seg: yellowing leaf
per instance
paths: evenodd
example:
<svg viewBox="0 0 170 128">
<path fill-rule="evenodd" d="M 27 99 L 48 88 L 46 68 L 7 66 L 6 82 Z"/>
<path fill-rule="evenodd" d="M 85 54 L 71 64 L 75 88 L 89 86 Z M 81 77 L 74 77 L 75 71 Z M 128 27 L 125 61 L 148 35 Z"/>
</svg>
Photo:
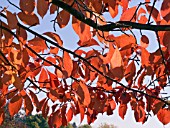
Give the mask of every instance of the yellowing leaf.
<svg viewBox="0 0 170 128">
<path fill-rule="evenodd" d="M 18 22 L 15 12 L 13 15 L 10 11 L 6 11 L 7 15 L 7 20 L 8 24 L 11 29 L 16 29 L 17 28 L 17 24 Z"/>
<path fill-rule="evenodd" d="M 90 26 L 87 25 L 80 21 L 74 17 L 72 19 L 72 26 L 75 32 L 76 32 L 80 39 L 80 41 L 84 42 L 90 40 L 88 39 L 92 39 L 91 38 Z"/>
<path fill-rule="evenodd" d="M 39 15 L 43 18 L 46 13 L 47 13 L 49 6 L 49 2 L 46 0 L 37 0 L 37 11 Z"/>
<path fill-rule="evenodd" d="M 20 4 L 19 2 L 20 8 L 25 12 L 23 13 L 30 14 L 34 11 L 35 5 L 35 0 L 20 0 Z"/>
<path fill-rule="evenodd" d="M 165 109 L 160 109 L 157 115 L 157 117 L 161 123 L 163 123 L 165 125 L 169 123 L 170 123 L 170 110 L 163 108 Z"/>
<path fill-rule="evenodd" d="M 66 77 L 69 77 L 71 75 L 73 68 L 73 62 L 69 54 L 69 53 L 64 51 L 63 56 L 63 66 L 65 70 L 65 73 L 64 73 Z"/>
<path fill-rule="evenodd" d="M 68 11 L 63 10 L 59 12 L 57 16 L 57 22 L 60 28 L 64 28 L 68 23 L 70 18 L 70 13 L 66 12 Z"/>
<path fill-rule="evenodd" d="M 38 15 L 32 14 L 26 14 L 22 12 L 19 12 L 18 15 L 19 18 L 24 24 L 32 26 L 39 24 L 39 20 L 37 16 Z"/>
<path fill-rule="evenodd" d="M 149 40 L 147 36 L 146 35 L 142 35 L 140 42 L 140 44 L 143 48 L 147 48 L 149 44 Z"/>
<path fill-rule="evenodd" d="M 135 22 L 136 21 L 136 16 L 133 15 L 135 14 L 136 11 L 136 6 L 133 7 L 128 9 L 129 9 L 125 11 L 123 14 L 122 14 L 120 19 L 121 21 L 132 21 L 132 22 Z M 133 16 L 134 16 L 134 17 Z"/>
<path fill-rule="evenodd" d="M 16 114 L 17 114 L 20 109 L 21 109 L 22 104 L 22 100 L 21 96 L 17 95 L 13 97 L 10 101 L 8 107 L 9 112 L 12 117 Z"/>
<path fill-rule="evenodd" d="M 77 90 L 78 97 L 80 101 L 80 104 L 81 102 L 84 106 L 88 106 L 90 104 L 91 100 L 89 91 L 87 85 L 82 82 L 80 82 L 80 83 Z"/>
</svg>

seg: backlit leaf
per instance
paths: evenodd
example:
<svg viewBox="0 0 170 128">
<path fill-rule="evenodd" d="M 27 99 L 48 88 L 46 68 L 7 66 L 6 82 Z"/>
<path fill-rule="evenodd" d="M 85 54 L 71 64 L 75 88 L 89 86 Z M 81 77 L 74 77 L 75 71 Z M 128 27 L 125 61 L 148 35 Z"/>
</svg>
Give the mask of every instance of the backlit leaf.
<svg viewBox="0 0 170 128">
<path fill-rule="evenodd" d="M 0 124 L 1 126 L 4 121 L 5 119 L 5 113 L 3 108 L 1 108 L 0 111 Z"/>
<path fill-rule="evenodd" d="M 127 109 L 127 104 L 120 104 L 119 109 L 119 115 L 123 120 L 126 113 Z"/>
<path fill-rule="evenodd" d="M 66 115 L 67 119 L 67 122 L 70 122 L 72 120 L 73 116 L 73 112 L 72 108 L 69 108 L 69 109 Z"/>
<path fill-rule="evenodd" d="M 170 123 L 170 110 L 169 110 L 165 108 L 164 109 L 160 109 L 157 115 L 157 117 L 161 123 L 165 125 L 169 123 Z"/>
<path fill-rule="evenodd" d="M 46 0 L 37 0 L 37 13 L 43 18 L 46 13 L 47 13 L 49 6 L 49 2 Z"/>
<path fill-rule="evenodd" d="M 163 18 L 168 22 L 170 19 L 169 20 L 170 10 L 170 1 L 168 0 L 164 0 L 161 7 L 161 11 L 160 11 Z"/>
<path fill-rule="evenodd" d="M 46 32 L 42 34 L 46 35 L 55 41 L 61 46 L 63 46 L 63 42 L 58 34 L 51 32 Z"/>
<path fill-rule="evenodd" d="M 22 104 L 22 100 L 21 96 L 17 95 L 13 97 L 10 101 L 8 107 L 9 112 L 12 117 L 16 114 L 17 114 L 20 109 L 21 109 Z"/>
<path fill-rule="evenodd" d="M 45 83 L 48 78 L 48 76 L 47 72 L 43 67 L 40 74 L 39 80 L 40 84 L 39 82 L 40 87 L 44 87 Z"/>
<path fill-rule="evenodd" d="M 159 11 L 158 11 L 154 6 L 153 11 L 152 8 L 152 6 L 147 5 L 146 8 L 149 14 L 151 11 L 152 9 L 152 15 L 151 13 L 151 15 L 156 22 L 160 21 L 161 19 Z"/>
<path fill-rule="evenodd" d="M 85 106 L 88 106 L 90 104 L 91 100 L 89 91 L 87 85 L 82 82 L 81 81 L 78 87 L 77 92 L 77 93 L 79 97 L 80 103 L 81 103 Z"/>
<path fill-rule="evenodd" d="M 146 35 L 142 35 L 140 42 L 140 44 L 143 48 L 147 48 L 149 44 L 149 40 L 147 36 Z"/>
<path fill-rule="evenodd" d="M 35 5 L 35 0 L 20 0 L 20 4 L 19 2 L 20 8 L 25 12 L 23 13 L 30 14 L 34 11 Z"/>
<path fill-rule="evenodd" d="M 99 45 L 97 41 L 94 39 L 90 39 L 90 40 L 83 42 L 81 42 L 81 39 L 78 43 L 78 45 L 83 47 L 87 47 L 97 45 Z"/>
<path fill-rule="evenodd" d="M 71 75 L 73 68 L 73 62 L 69 54 L 69 53 L 64 51 L 63 56 L 63 66 L 66 72 L 65 76 L 66 74 L 66 77 L 69 77 Z"/>
<path fill-rule="evenodd" d="M 23 97 L 24 101 L 25 114 L 28 115 L 32 113 L 33 109 L 32 101 L 28 95 L 26 95 Z"/>
<path fill-rule="evenodd" d="M 57 22 L 60 28 L 64 28 L 68 23 L 70 19 L 70 13 L 66 12 L 68 11 L 63 10 L 59 12 L 57 16 Z"/>
<path fill-rule="evenodd" d="M 16 13 L 12 14 L 10 11 L 6 11 L 7 15 L 7 19 L 9 27 L 12 29 L 16 29 L 17 27 L 18 19 L 17 21 Z"/>
<path fill-rule="evenodd" d="M 120 20 L 123 21 L 130 21 L 135 22 L 136 21 L 136 17 L 135 13 L 136 9 L 136 6 L 133 7 L 128 9 L 121 15 L 121 16 Z"/>
<path fill-rule="evenodd" d="M 19 18 L 24 24 L 32 26 L 39 24 L 39 20 L 37 16 L 38 15 L 32 14 L 26 14 L 22 12 L 19 12 L 18 15 Z"/>
</svg>

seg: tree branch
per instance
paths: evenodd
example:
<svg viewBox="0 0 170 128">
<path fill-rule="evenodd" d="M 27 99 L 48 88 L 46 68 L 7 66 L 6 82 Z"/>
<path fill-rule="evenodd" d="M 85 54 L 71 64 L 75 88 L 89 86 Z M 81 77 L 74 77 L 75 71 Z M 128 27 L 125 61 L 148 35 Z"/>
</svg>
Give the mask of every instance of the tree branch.
<svg viewBox="0 0 170 128">
<path fill-rule="evenodd" d="M 112 31 L 117 28 L 125 28 L 138 29 L 142 30 L 159 31 L 170 31 L 170 25 L 157 25 L 143 24 L 127 21 L 120 21 L 115 23 L 113 22 L 109 23 L 105 25 L 100 25 L 96 23 L 96 22 L 89 18 L 85 17 L 82 13 L 75 9 L 71 6 L 65 3 L 60 0 L 52 0 L 52 3 L 68 12 L 74 16 L 74 17 L 88 25 L 94 28 L 95 29 L 103 31 Z"/>
</svg>

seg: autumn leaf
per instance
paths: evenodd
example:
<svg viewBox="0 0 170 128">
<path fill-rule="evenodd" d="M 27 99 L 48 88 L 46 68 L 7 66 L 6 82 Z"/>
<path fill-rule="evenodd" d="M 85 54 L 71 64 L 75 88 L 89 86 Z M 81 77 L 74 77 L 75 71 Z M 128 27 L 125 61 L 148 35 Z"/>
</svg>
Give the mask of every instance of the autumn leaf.
<svg viewBox="0 0 170 128">
<path fill-rule="evenodd" d="M 80 21 L 74 17 L 72 19 L 72 26 L 75 32 L 76 32 L 79 37 L 81 42 L 84 42 L 89 40 L 90 38 L 91 40 L 90 26 L 87 25 Z"/>
<path fill-rule="evenodd" d="M 8 24 L 11 29 L 16 29 L 17 27 L 18 19 L 17 21 L 16 13 L 12 14 L 10 11 L 6 11 L 7 15 L 7 20 Z"/>
<path fill-rule="evenodd" d="M 127 109 L 127 104 L 120 104 L 119 109 L 119 115 L 123 120 L 126 113 Z"/>
<path fill-rule="evenodd" d="M 81 103 L 85 106 L 88 106 L 90 104 L 91 100 L 89 91 L 87 85 L 82 82 L 80 82 L 78 88 L 77 87 L 77 92 L 80 102 Z"/>
<path fill-rule="evenodd" d="M 40 84 L 39 82 L 40 87 L 44 87 L 45 85 L 46 80 L 48 80 L 48 76 L 47 72 L 43 67 L 40 74 L 39 80 Z"/>
<path fill-rule="evenodd" d="M 170 13 L 170 1 L 168 0 L 164 0 L 161 7 L 161 11 L 160 11 L 163 18 L 168 22 L 170 19 L 169 17 Z"/>
<path fill-rule="evenodd" d="M 149 40 L 147 36 L 146 35 L 142 35 L 140 42 L 140 44 L 143 48 L 147 48 L 149 44 Z"/>
<path fill-rule="evenodd" d="M 20 0 L 20 4 L 19 2 L 20 7 L 22 10 L 22 12 L 23 10 L 25 14 L 32 14 L 34 10 L 35 6 L 35 0 Z"/>
<path fill-rule="evenodd" d="M 152 12 L 151 15 L 156 22 L 162 21 L 161 20 L 161 19 L 159 11 L 154 7 L 153 6 L 153 11 L 152 8 L 152 6 L 146 5 L 146 8 L 149 14 L 151 11 L 152 10 Z"/>
<path fill-rule="evenodd" d="M 165 108 L 161 109 L 158 111 L 157 117 L 161 123 L 165 125 L 169 123 L 170 122 L 169 118 L 170 120 L 170 110 L 169 110 Z"/>
<path fill-rule="evenodd" d="M 49 2 L 45 0 L 37 0 L 37 13 L 43 18 L 46 13 L 47 13 L 49 6 Z"/>
<path fill-rule="evenodd" d="M 80 40 L 78 43 L 79 46 L 86 47 L 92 46 L 96 45 L 99 46 L 98 42 L 94 39 L 90 39 L 90 40 L 83 42 Z"/>
<path fill-rule="evenodd" d="M 64 51 L 63 56 L 63 66 L 65 70 L 65 74 L 64 72 L 65 76 L 65 77 L 69 77 L 71 75 L 73 68 L 73 62 L 69 54 L 69 53 Z"/>
<path fill-rule="evenodd" d="M 23 97 L 24 101 L 24 106 L 26 115 L 28 115 L 32 113 L 33 109 L 32 101 L 28 95 L 26 95 Z"/>
<path fill-rule="evenodd" d="M 57 16 L 57 22 L 60 28 L 64 28 L 68 23 L 70 19 L 70 15 L 67 11 L 63 10 L 59 12 Z"/>
<path fill-rule="evenodd" d="M 22 12 L 20 12 L 17 14 L 19 18 L 23 23 L 27 25 L 34 26 L 38 24 L 39 24 L 39 21 L 38 17 L 34 14 L 26 14 Z M 21 1 L 22 1 L 23 0 L 21 0 Z"/>
<path fill-rule="evenodd" d="M 21 96 L 17 95 L 15 95 L 10 101 L 8 107 L 9 112 L 12 117 L 16 114 L 18 113 L 18 112 L 21 108 L 22 104 L 22 100 Z"/>
<path fill-rule="evenodd" d="M 70 107 L 66 115 L 67 119 L 67 122 L 70 122 L 72 120 L 73 116 L 73 111 L 71 107 Z"/>
<path fill-rule="evenodd" d="M 16 75 L 18 74 L 13 74 L 13 76 L 12 76 L 14 79 L 14 84 L 13 82 L 14 85 L 17 89 L 22 90 L 24 85 L 23 84 L 20 77 L 18 76 Z"/>
<path fill-rule="evenodd" d="M 120 20 L 123 21 L 130 21 L 135 22 L 136 20 L 136 15 L 135 14 L 136 10 L 136 6 L 133 7 L 128 9 L 124 12 L 123 13 L 121 16 Z"/>
<path fill-rule="evenodd" d="M 1 108 L 0 111 L 0 124 L 1 126 L 4 121 L 5 119 L 5 114 L 4 109 Z"/>
<path fill-rule="evenodd" d="M 136 67 L 134 61 L 132 61 L 127 67 L 124 74 L 125 74 L 125 78 L 128 83 L 130 84 L 133 80 L 133 78 L 136 74 Z"/>
</svg>

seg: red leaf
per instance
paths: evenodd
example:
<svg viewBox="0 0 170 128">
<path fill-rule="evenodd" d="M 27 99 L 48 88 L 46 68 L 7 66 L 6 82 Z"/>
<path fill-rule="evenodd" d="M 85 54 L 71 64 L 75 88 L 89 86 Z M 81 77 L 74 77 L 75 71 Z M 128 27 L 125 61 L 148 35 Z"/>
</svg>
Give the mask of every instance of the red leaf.
<svg viewBox="0 0 170 128">
<path fill-rule="evenodd" d="M 30 14 L 34 11 L 35 5 L 35 0 L 20 0 L 20 4 L 19 2 L 20 8 L 25 12 L 23 13 Z"/>
<path fill-rule="evenodd" d="M 16 29 L 17 27 L 17 25 L 18 21 L 15 13 L 13 14 L 9 11 L 6 10 L 7 16 L 7 20 L 8 24 L 11 29 Z"/>
<path fill-rule="evenodd" d="M 141 60 L 142 66 L 149 66 L 149 58 L 150 54 L 145 48 L 141 48 Z"/>
<path fill-rule="evenodd" d="M 44 81 L 48 80 L 48 76 L 47 72 L 43 67 L 42 70 L 40 74 L 39 81 L 40 83 L 39 84 L 41 88 L 44 87 L 45 83 L 42 82 L 46 82 Z"/>
<path fill-rule="evenodd" d="M 147 48 L 149 44 L 149 40 L 147 36 L 146 35 L 142 35 L 140 42 L 140 44 L 143 48 Z"/>
<path fill-rule="evenodd" d="M 109 3 L 109 5 L 108 9 L 110 14 L 112 18 L 115 18 L 117 16 L 118 12 L 118 3 L 117 5 L 116 1 L 109 0 L 108 5 Z"/>
<path fill-rule="evenodd" d="M 71 107 L 70 107 L 66 115 L 67 117 L 67 122 L 70 122 L 72 120 L 73 116 L 73 111 Z"/>
<path fill-rule="evenodd" d="M 160 122 L 164 124 L 165 125 L 169 123 L 170 123 L 170 110 L 163 108 L 165 109 L 160 109 L 157 115 L 158 118 Z"/>
<path fill-rule="evenodd" d="M 126 113 L 127 109 L 127 104 L 120 104 L 119 109 L 119 115 L 123 120 Z"/>
<path fill-rule="evenodd" d="M 78 43 L 78 45 L 83 47 L 87 47 L 95 45 L 98 45 L 99 46 L 98 42 L 94 39 L 90 39 L 90 40 L 83 42 L 80 40 Z"/>
<path fill-rule="evenodd" d="M 70 19 L 70 13 L 66 12 L 68 11 L 63 10 L 59 12 L 57 16 L 57 22 L 60 28 L 64 28 L 68 23 Z"/>
<path fill-rule="evenodd" d="M 111 67 L 111 73 L 112 73 L 114 77 L 121 78 L 123 77 L 124 73 L 123 65 L 123 61 L 119 50 L 117 49 L 119 48 L 116 48 L 113 55 L 111 59 L 110 65 Z"/>
<path fill-rule="evenodd" d="M 126 81 L 130 84 L 132 82 L 133 78 L 136 74 L 136 67 L 134 61 L 132 61 L 128 66 L 125 71 L 125 77 Z"/>
<path fill-rule="evenodd" d="M 73 62 L 68 52 L 64 51 L 63 56 L 63 66 L 66 72 L 65 73 L 65 77 L 69 77 L 71 75 L 73 68 Z"/>
<path fill-rule="evenodd" d="M 47 13 L 49 6 L 49 2 L 46 0 L 37 0 L 37 13 L 43 18 L 46 13 Z"/>
<path fill-rule="evenodd" d="M 81 81 L 78 87 L 77 92 L 77 93 L 79 97 L 78 97 L 80 101 L 80 104 L 81 102 L 84 106 L 88 106 L 90 104 L 91 100 L 89 91 L 87 85 L 82 82 Z"/>
<path fill-rule="evenodd" d="M 45 119 L 47 116 L 49 111 L 48 100 L 47 100 L 43 103 L 42 110 L 42 115 Z"/>
<path fill-rule="evenodd" d="M 18 112 L 21 108 L 22 104 L 22 100 L 21 96 L 17 95 L 13 97 L 10 101 L 8 106 L 9 112 L 12 117 L 16 114 L 18 113 Z"/>
<path fill-rule="evenodd" d="M 146 120 L 146 114 L 144 110 L 141 106 L 137 106 L 134 113 L 136 121 L 139 122 L 140 122 L 144 123 Z"/>
<path fill-rule="evenodd" d="M 13 74 L 13 76 L 14 80 L 15 80 L 13 84 L 14 84 L 14 85 L 17 89 L 22 90 L 24 85 L 23 84 L 20 77 L 17 76 L 17 74 Z"/>
<path fill-rule="evenodd" d="M 151 12 L 151 9 L 152 11 L 152 14 L 151 15 L 156 22 L 162 21 L 161 20 L 161 19 L 159 11 L 154 7 L 153 10 L 152 9 L 152 6 L 146 5 L 146 8 L 149 13 Z"/>
<path fill-rule="evenodd" d="M 54 64 L 56 64 L 56 59 L 50 56 L 49 56 L 45 59 L 47 60 Z M 52 66 L 52 65 L 46 62 L 46 61 L 42 64 L 45 66 Z"/>
<path fill-rule="evenodd" d="M 91 38 L 90 26 L 89 26 L 86 24 L 80 21 L 74 17 L 72 19 L 72 26 L 74 30 L 77 34 L 79 37 L 81 42 L 84 42 L 90 40 L 88 39 L 92 39 Z"/>
<path fill-rule="evenodd" d="M 161 7 L 161 11 L 160 11 L 163 18 L 168 22 L 170 19 L 169 20 L 170 10 L 170 1 L 168 0 L 164 0 Z"/>
<path fill-rule="evenodd" d="M 0 124 L 1 126 L 4 121 L 5 117 L 5 113 L 3 108 L 1 108 L 0 111 Z"/>
<path fill-rule="evenodd" d="M 32 101 L 37 108 L 39 107 L 39 101 L 37 97 L 34 92 L 33 93 L 30 89 L 30 93 L 29 93 L 31 97 Z"/>
<path fill-rule="evenodd" d="M 42 34 L 46 35 L 55 41 L 60 45 L 58 46 L 63 46 L 63 42 L 58 34 L 51 32 L 46 32 Z"/>
<path fill-rule="evenodd" d="M 57 12 L 58 7 L 56 5 L 52 4 L 51 3 L 50 10 L 50 14 L 54 14 L 55 12 L 56 10 Z"/>
<path fill-rule="evenodd" d="M 32 102 L 29 96 L 27 95 L 26 95 L 22 98 L 24 99 L 24 103 L 25 113 L 27 115 L 31 114 L 33 110 L 33 107 Z"/>
<path fill-rule="evenodd" d="M 136 21 L 136 16 L 133 15 L 135 14 L 136 11 L 136 6 L 133 7 L 128 9 L 128 10 L 127 10 L 122 14 L 120 19 L 121 21 L 132 21 L 132 22 L 135 22 Z M 134 16 L 134 17 L 133 16 Z M 132 19 L 133 18 L 133 19 Z"/>
<path fill-rule="evenodd" d="M 22 12 L 19 12 L 18 15 L 19 18 L 24 24 L 32 26 L 39 24 L 39 20 L 37 16 L 38 15 L 32 14 L 26 14 Z M 20 0 L 22 1 L 24 0 Z"/>
</svg>

